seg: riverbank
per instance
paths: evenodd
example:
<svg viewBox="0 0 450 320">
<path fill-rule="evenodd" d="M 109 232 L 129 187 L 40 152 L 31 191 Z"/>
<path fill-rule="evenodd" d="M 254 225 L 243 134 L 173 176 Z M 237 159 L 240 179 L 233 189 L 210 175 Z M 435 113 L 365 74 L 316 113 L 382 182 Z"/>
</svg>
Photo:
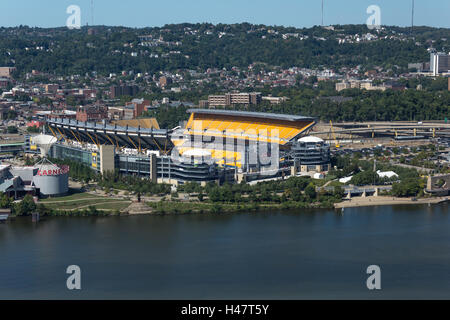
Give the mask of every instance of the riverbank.
<svg viewBox="0 0 450 320">
<path fill-rule="evenodd" d="M 273 210 L 318 209 L 345 208 L 357 207 L 380 206 L 399 205 L 410 204 L 414 205 L 421 204 L 437 204 L 443 202 L 449 201 L 450 197 L 414 198 L 401 198 L 389 196 L 370 196 L 366 197 L 357 197 L 339 202 L 335 199 L 327 199 L 328 201 L 305 202 L 301 201 L 271 202 L 244 202 L 236 203 L 199 201 L 172 199 L 158 201 L 147 199 L 141 202 L 137 202 L 137 199 L 131 199 L 127 201 L 110 198 L 108 203 L 104 203 L 104 197 L 92 198 L 87 198 L 82 201 L 93 201 L 93 203 L 84 204 L 73 202 L 64 203 L 64 201 L 44 202 L 44 205 L 51 205 L 48 215 L 65 216 L 116 215 L 154 215 L 204 213 L 231 213 Z"/>
<path fill-rule="evenodd" d="M 369 206 L 378 206 L 397 205 L 410 204 L 408 205 L 427 204 L 436 204 L 448 201 L 450 200 L 450 197 L 442 197 L 424 198 L 420 198 L 413 200 L 415 198 L 400 198 L 389 196 L 371 196 L 369 197 L 362 197 L 354 198 L 337 203 L 335 203 L 334 207 L 337 208 L 364 207 Z"/>
<path fill-rule="evenodd" d="M 175 201 L 170 201 L 148 202 L 145 204 L 152 210 L 151 214 L 179 214 L 202 213 L 233 213 L 259 211 L 274 210 L 297 209 L 333 209 L 333 203 L 326 203 L 316 202 L 312 203 L 289 201 L 281 203 L 268 203 L 270 202 L 262 203 L 217 203 L 205 202 Z"/>
<path fill-rule="evenodd" d="M 284 200 L 278 194 L 274 201 L 252 201 L 247 198 L 240 198 L 246 201 L 205 201 L 193 200 L 198 197 L 190 194 L 183 194 L 155 197 L 141 197 L 141 202 L 137 202 L 137 198 L 128 196 L 108 194 L 101 195 L 88 192 L 73 192 L 63 197 L 42 199 L 37 204 L 35 210 L 42 216 L 107 216 L 130 215 L 171 215 L 197 213 L 227 213 L 250 212 L 274 210 L 319 209 L 327 209 L 353 207 L 382 206 L 410 204 L 436 204 L 447 201 L 450 197 L 408 198 L 400 198 L 389 196 L 356 197 L 348 200 L 343 200 L 339 197 L 327 195 L 318 195 L 313 199 L 303 196 L 302 201 Z"/>
</svg>

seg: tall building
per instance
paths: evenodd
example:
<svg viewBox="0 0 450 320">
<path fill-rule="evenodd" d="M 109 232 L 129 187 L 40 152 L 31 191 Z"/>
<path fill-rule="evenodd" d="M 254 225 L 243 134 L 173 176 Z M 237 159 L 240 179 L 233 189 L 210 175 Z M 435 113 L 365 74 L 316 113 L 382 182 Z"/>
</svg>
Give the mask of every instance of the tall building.
<svg viewBox="0 0 450 320">
<path fill-rule="evenodd" d="M 450 72 L 450 55 L 440 52 L 432 52 L 430 55 L 430 72 L 432 72 L 432 74 L 436 76 L 440 73 L 446 73 Z"/>
<path fill-rule="evenodd" d="M 139 88 L 137 86 L 133 86 L 124 85 L 120 86 L 111 86 L 110 89 L 110 98 L 113 99 L 117 98 L 121 96 L 127 95 L 128 96 L 134 96 L 139 92 Z"/>
<path fill-rule="evenodd" d="M 251 93 L 227 93 L 224 95 L 210 95 L 208 98 L 208 104 L 210 107 L 221 106 L 230 106 L 235 104 L 256 105 L 261 103 L 262 97 L 261 93 L 257 92 Z"/>
</svg>

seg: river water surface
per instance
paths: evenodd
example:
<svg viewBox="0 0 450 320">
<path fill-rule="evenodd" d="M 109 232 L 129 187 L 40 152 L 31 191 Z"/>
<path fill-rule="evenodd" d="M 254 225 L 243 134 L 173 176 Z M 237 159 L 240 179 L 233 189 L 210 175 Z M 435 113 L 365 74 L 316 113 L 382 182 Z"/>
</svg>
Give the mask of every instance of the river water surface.
<svg viewBox="0 0 450 320">
<path fill-rule="evenodd" d="M 450 215 L 448 203 L 429 207 L 425 205 L 357 208 L 345 209 L 344 214 L 331 210 L 308 210 L 234 214 L 205 214 L 92 218 L 45 218 L 35 225 L 29 217 L 0 224 L 0 299 L 214 299 L 365 299 L 450 298 Z M 68 290 L 66 286 L 66 267 L 77 264 L 81 269 L 81 290 Z M 381 269 L 381 290 L 369 291 L 366 286 L 367 275 L 366 270 L 369 265 L 378 265 Z"/>
</svg>

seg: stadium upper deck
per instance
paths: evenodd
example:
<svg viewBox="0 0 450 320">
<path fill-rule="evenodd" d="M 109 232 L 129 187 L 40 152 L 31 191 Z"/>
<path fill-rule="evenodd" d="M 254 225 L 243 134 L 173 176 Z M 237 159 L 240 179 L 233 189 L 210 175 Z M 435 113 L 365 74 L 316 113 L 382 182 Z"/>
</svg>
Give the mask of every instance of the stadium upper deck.
<svg viewBox="0 0 450 320">
<path fill-rule="evenodd" d="M 147 149 L 152 150 L 159 150 L 162 154 L 167 153 L 172 149 L 173 144 L 170 138 L 171 131 L 166 129 L 161 129 L 124 126 L 112 125 L 101 123 L 76 121 L 67 119 L 50 118 L 46 120 L 52 132 L 58 139 L 62 138 L 72 140 L 81 143 L 92 143 L 96 145 L 107 144 L 115 145 L 118 149 L 123 147 L 142 151 Z"/>
<path fill-rule="evenodd" d="M 184 134 L 189 135 L 198 135 L 251 140 L 255 140 L 261 142 L 274 142 L 283 145 L 293 140 L 315 125 L 315 119 L 310 117 L 267 113 L 237 111 L 225 110 L 203 109 L 190 109 L 186 112 L 191 113 L 185 129 Z"/>
</svg>

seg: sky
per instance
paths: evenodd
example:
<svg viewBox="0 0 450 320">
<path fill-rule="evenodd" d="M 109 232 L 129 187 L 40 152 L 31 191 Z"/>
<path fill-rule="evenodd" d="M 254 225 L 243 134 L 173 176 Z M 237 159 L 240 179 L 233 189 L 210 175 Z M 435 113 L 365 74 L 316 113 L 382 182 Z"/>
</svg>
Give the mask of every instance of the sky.
<svg viewBox="0 0 450 320">
<path fill-rule="evenodd" d="M 321 0 L 93 0 L 94 6 L 94 25 L 142 27 L 162 26 L 166 24 L 189 22 L 190 23 L 204 22 L 215 23 L 234 23 L 247 22 L 257 24 L 308 27 L 321 24 Z M 78 5 L 81 9 L 81 25 L 92 24 L 91 5 L 91 0 L 0 0 L 0 26 L 7 27 L 22 25 L 27 25 L 33 27 L 57 27 L 64 26 L 69 15 L 65 12 L 69 5 Z M 367 7 L 371 5 L 378 5 L 381 10 L 381 25 L 411 26 L 411 8 L 412 0 L 324 0 L 324 25 L 341 24 L 364 24 L 369 16 L 366 12 Z M 450 28 L 450 0 L 415 0 L 415 25 L 421 25 Z"/>
</svg>

